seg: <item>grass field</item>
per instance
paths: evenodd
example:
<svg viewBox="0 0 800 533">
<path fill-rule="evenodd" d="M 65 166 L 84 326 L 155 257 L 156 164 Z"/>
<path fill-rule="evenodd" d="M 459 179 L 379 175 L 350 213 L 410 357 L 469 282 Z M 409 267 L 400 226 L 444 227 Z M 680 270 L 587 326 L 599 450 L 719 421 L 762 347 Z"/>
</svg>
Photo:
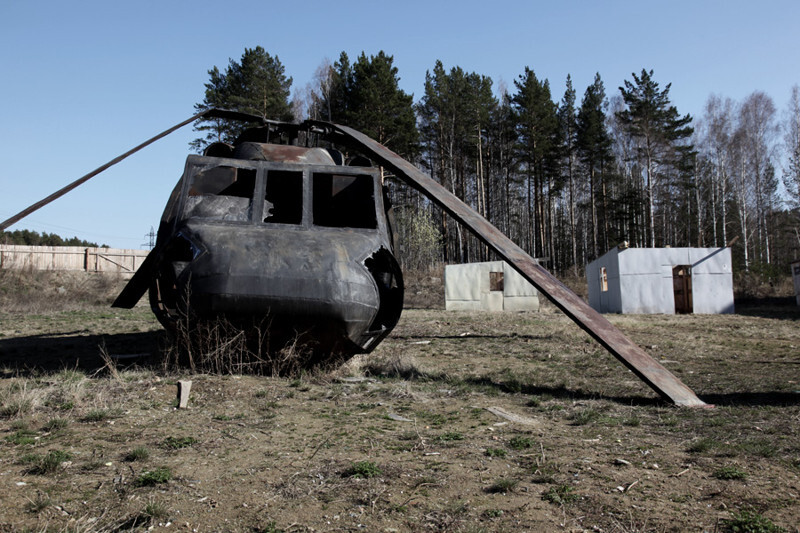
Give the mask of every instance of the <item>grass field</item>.
<svg viewBox="0 0 800 533">
<path fill-rule="evenodd" d="M 0 531 L 466 531 L 798 531 L 800 512 L 800 313 L 793 307 L 749 307 L 727 316 L 609 316 L 610 320 L 716 408 L 683 410 L 666 404 L 569 320 L 550 307 L 537 314 L 448 313 L 438 309 L 407 309 L 394 333 L 371 355 L 356 358 L 341 368 L 288 377 L 193 374 L 163 370 L 157 356 L 169 343 L 146 308 L 113 311 L 93 296 L 59 303 L 56 290 L 36 308 L 3 306 L 0 322 Z M 177 380 L 192 380 L 189 409 L 176 410 Z M 134 356 L 110 365 L 118 355 Z"/>
</svg>

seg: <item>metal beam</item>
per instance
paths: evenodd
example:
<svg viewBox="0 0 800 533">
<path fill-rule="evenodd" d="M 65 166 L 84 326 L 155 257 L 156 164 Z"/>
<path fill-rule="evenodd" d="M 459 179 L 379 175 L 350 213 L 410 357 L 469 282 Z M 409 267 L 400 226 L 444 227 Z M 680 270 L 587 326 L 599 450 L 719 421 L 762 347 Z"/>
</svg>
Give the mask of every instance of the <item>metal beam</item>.
<svg viewBox="0 0 800 533">
<path fill-rule="evenodd" d="M 373 156 L 378 162 L 394 172 L 399 178 L 425 195 L 479 238 L 546 296 L 570 318 L 662 397 L 680 406 L 700 407 L 708 405 L 698 398 L 695 393 L 665 368 L 653 359 L 607 320 L 542 267 L 522 249 L 479 214 L 443 187 L 400 156 L 360 132 L 345 126 L 333 125 L 333 134 L 348 139 L 347 144 L 357 147 Z M 332 125 L 317 123 L 323 127 Z"/>
</svg>

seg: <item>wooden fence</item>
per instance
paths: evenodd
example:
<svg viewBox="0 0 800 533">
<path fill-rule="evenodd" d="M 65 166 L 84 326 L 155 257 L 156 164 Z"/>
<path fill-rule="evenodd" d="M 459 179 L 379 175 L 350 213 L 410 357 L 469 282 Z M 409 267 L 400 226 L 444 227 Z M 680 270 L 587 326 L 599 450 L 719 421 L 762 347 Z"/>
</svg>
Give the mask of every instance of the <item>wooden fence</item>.
<svg viewBox="0 0 800 533">
<path fill-rule="evenodd" d="M 62 246 L 40 246 L 6 245 L 0 244 L 0 269 L 20 269 L 62 271 L 74 271 L 120 273 L 133 273 L 139 268 L 149 252 L 145 250 L 129 249 L 93 248 Z"/>
</svg>

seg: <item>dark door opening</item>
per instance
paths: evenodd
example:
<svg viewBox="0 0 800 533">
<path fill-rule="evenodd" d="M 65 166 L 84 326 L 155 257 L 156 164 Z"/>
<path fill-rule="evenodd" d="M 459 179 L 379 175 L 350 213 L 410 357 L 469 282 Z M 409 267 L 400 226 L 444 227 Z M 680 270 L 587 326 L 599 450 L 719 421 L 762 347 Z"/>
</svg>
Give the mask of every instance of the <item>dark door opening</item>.
<svg viewBox="0 0 800 533">
<path fill-rule="evenodd" d="M 673 276 L 673 288 L 675 307 L 675 312 L 681 314 L 689 314 L 693 313 L 692 285 L 691 270 L 691 265 L 677 265 L 672 268 Z"/>
</svg>

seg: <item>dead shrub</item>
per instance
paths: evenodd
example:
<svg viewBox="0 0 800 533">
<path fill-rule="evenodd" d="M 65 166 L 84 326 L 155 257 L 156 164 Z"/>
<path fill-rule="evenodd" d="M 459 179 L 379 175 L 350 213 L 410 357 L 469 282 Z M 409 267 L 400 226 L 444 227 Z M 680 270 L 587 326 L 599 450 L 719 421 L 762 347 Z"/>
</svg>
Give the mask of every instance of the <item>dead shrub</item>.
<svg viewBox="0 0 800 533">
<path fill-rule="evenodd" d="M 413 356 L 409 355 L 398 350 L 392 350 L 391 352 L 374 356 L 368 356 L 363 359 L 361 363 L 361 371 L 364 375 L 377 377 L 396 378 L 407 380 L 419 379 L 427 377 L 427 373 L 420 369 L 416 360 Z"/>
<path fill-rule="evenodd" d="M 167 372 L 189 368 L 193 373 L 228 374 L 248 374 L 295 377 L 306 371 L 330 368 L 340 365 L 344 358 L 334 353 L 322 353 L 303 341 L 301 335 L 295 335 L 288 341 L 272 342 L 268 320 L 241 325 L 222 316 L 208 319 L 183 319 L 178 322 L 169 344 L 164 350 L 163 369 Z"/>
</svg>

